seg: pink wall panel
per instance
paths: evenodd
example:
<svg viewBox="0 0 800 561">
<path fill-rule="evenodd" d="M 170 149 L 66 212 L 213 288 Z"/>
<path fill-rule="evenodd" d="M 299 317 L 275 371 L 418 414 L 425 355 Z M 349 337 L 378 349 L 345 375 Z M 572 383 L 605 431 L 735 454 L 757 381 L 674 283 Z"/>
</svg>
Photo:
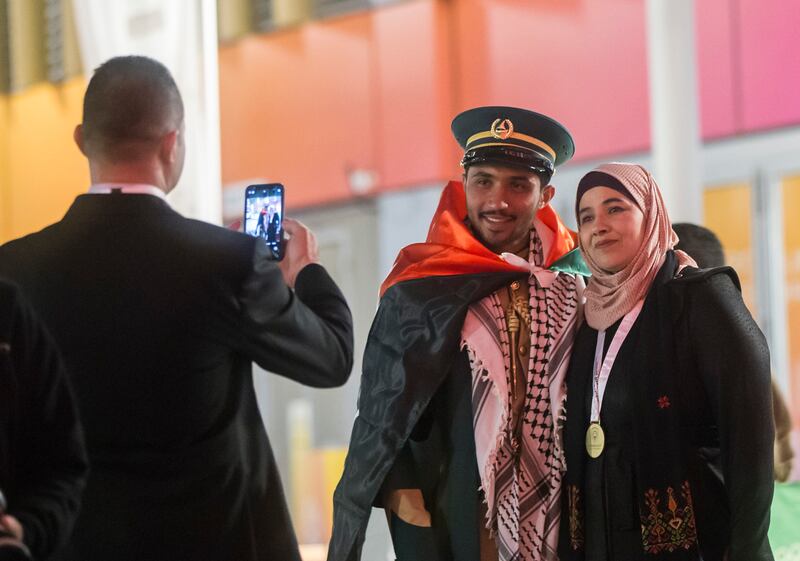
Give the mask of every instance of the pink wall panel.
<svg viewBox="0 0 800 561">
<path fill-rule="evenodd" d="M 742 95 L 742 124 L 746 131 L 800 123 L 800 42 L 797 37 L 800 26 L 800 2 L 796 0 L 738 0 L 739 11 L 737 16 L 741 79 Z"/>
<path fill-rule="evenodd" d="M 480 99 L 481 104 L 518 105 L 546 113 L 563 122 L 573 133 L 576 143 L 576 158 L 582 159 L 646 149 L 649 145 L 648 85 L 647 81 L 644 2 L 640 1 L 618 0 L 549 1 L 544 0 L 467 1 L 484 19 L 486 58 L 483 79 L 462 81 L 464 106 L 473 104 Z M 473 51 L 461 52 L 462 64 L 468 65 Z M 458 31 L 463 35 L 470 36 L 470 28 L 465 26 Z"/>
<path fill-rule="evenodd" d="M 732 39 L 732 0 L 702 0 L 695 2 L 695 18 L 699 103 L 701 133 L 704 139 L 709 139 L 734 134 L 740 127 L 740 115 L 737 107 L 738 89 L 737 77 L 734 73 L 734 55 Z"/>
</svg>

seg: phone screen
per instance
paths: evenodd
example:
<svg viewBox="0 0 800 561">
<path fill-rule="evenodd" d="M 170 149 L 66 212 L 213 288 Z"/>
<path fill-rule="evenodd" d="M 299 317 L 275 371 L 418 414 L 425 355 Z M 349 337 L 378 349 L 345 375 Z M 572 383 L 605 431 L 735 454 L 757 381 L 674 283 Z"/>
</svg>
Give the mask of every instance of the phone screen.
<svg viewBox="0 0 800 561">
<path fill-rule="evenodd" d="M 274 259 L 282 260 L 282 237 L 283 230 L 282 226 L 284 207 L 284 188 L 281 183 L 249 185 L 246 189 L 244 215 L 244 233 L 263 239 L 269 248 Z"/>
</svg>

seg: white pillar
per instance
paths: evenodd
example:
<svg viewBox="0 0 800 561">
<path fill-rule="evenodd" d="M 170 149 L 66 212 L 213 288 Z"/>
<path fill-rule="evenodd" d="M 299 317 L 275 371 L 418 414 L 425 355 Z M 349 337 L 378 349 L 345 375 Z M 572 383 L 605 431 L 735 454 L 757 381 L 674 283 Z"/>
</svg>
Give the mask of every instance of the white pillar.
<svg viewBox="0 0 800 561">
<path fill-rule="evenodd" d="M 216 0 L 73 0 L 76 24 L 84 70 L 88 78 L 103 61 L 115 56 L 135 54 L 157 59 L 170 69 L 182 94 L 185 110 L 186 134 L 186 160 L 181 181 L 169 196 L 171 205 L 184 215 L 219 224 L 222 218 L 217 47 Z"/>
<path fill-rule="evenodd" d="M 652 172 L 661 187 L 672 221 L 703 222 L 702 176 L 700 152 L 701 146 L 699 121 L 696 50 L 693 0 L 647 0 L 647 23 L 652 153 L 654 163 Z"/>
</svg>

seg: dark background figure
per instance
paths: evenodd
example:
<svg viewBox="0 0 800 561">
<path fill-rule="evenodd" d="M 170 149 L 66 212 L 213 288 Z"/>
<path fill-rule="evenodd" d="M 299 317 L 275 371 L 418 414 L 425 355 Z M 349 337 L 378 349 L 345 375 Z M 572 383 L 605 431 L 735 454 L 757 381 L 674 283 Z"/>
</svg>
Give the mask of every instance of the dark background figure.
<svg viewBox="0 0 800 561">
<path fill-rule="evenodd" d="M 51 554 L 66 542 L 76 518 L 88 469 L 83 437 L 72 392 L 54 343 L 16 287 L 0 280 L 0 488 L 7 502 L 0 511 L 0 532 L 7 534 L 2 551 L 13 549 L 15 540 L 21 540 L 35 560 L 43 561 L 51 558 Z"/>
<path fill-rule="evenodd" d="M 269 244 L 274 244 L 280 241 L 278 238 L 278 234 L 280 226 L 280 216 L 278 212 L 273 210 L 266 230 L 266 242 Z"/>
<path fill-rule="evenodd" d="M 265 205 L 260 211 L 256 226 L 256 236 L 262 237 L 266 239 L 268 229 L 269 217 L 268 210 Z"/>
<path fill-rule="evenodd" d="M 257 404 L 252 377 L 251 361 L 272 372 L 318 388 L 344 384 L 352 368 L 352 319 L 344 297 L 318 261 L 316 239 L 301 223 L 286 218 L 285 227 L 290 236 L 283 262 L 275 264 L 261 239 L 182 217 L 165 201 L 165 194 L 175 187 L 184 165 L 183 104 L 174 81 L 164 65 L 144 57 L 117 57 L 97 68 L 85 94 L 83 121 L 75 130 L 75 141 L 88 160 L 92 182 L 89 194 L 78 196 L 61 221 L 0 248 L 0 271 L 13 277 L 36 306 L 61 347 L 83 416 L 92 471 L 73 537 L 63 558 L 77 561 L 276 560 L 300 561 L 299 553 L 275 461 Z"/>
<path fill-rule="evenodd" d="M 675 223 L 672 228 L 680 239 L 674 249 L 683 250 L 694 258 L 700 268 L 720 267 L 725 265 L 724 249 L 719 239 L 714 232 L 707 228 L 696 224 L 688 223 Z M 791 443 L 791 417 L 787 406 L 779 388 L 773 378 L 772 384 L 773 410 L 775 425 L 774 467 L 774 478 L 780 482 L 785 482 L 790 477 L 794 455 Z"/>
<path fill-rule="evenodd" d="M 699 268 L 709 268 L 726 266 L 723 246 L 715 233 L 709 229 L 700 225 L 689 223 L 674 223 L 673 230 L 680 239 L 674 249 L 684 251 L 695 260 Z"/>
</svg>

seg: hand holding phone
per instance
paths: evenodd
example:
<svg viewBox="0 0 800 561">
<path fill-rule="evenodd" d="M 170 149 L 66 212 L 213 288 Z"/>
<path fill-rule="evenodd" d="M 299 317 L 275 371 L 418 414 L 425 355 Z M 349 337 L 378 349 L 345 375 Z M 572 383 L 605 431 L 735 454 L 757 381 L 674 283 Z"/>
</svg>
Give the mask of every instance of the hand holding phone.
<svg viewBox="0 0 800 561">
<path fill-rule="evenodd" d="M 249 185 L 246 189 L 245 194 L 244 219 L 244 233 L 263 239 L 269 248 L 274 259 L 280 261 L 283 257 L 283 225 L 284 203 L 284 189 L 282 184 L 278 183 Z"/>
<path fill-rule="evenodd" d="M 0 561 L 30 561 L 32 558 L 29 550 L 22 540 L 24 531 L 19 521 L 13 516 L 6 514 L 6 500 L 1 490 L 0 492 Z"/>
<path fill-rule="evenodd" d="M 285 245 L 285 256 L 279 265 L 285 281 L 289 287 L 294 287 L 297 275 L 306 265 L 319 262 L 318 247 L 315 235 L 312 231 L 299 221 L 287 217 L 284 222 L 284 227 L 288 238 Z"/>
</svg>

